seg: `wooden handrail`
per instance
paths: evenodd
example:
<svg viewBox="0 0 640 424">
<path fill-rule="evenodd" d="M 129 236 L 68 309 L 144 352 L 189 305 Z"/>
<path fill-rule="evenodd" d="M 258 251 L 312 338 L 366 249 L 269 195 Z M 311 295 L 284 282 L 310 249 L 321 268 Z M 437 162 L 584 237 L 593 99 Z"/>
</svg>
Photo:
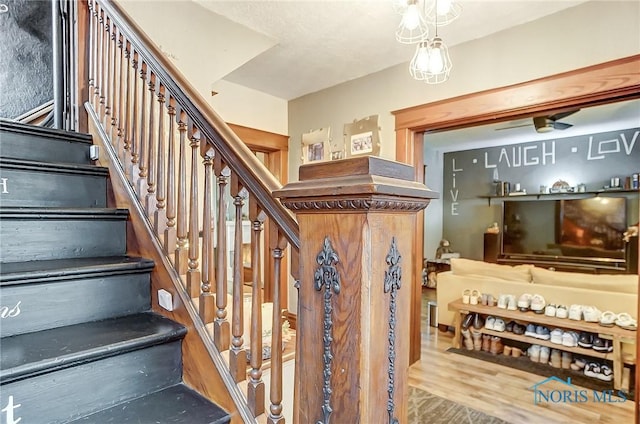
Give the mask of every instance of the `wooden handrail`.
<svg viewBox="0 0 640 424">
<path fill-rule="evenodd" d="M 282 187 L 280 183 L 262 164 L 259 160 L 192 86 L 183 75 L 134 21 L 116 4 L 108 0 L 101 0 L 100 7 L 108 13 L 110 20 L 130 42 L 133 49 L 144 63 L 151 67 L 151 72 L 157 76 L 176 100 L 176 109 L 185 112 L 200 130 L 206 142 L 211 143 L 222 156 L 231 170 L 238 174 L 247 190 L 255 197 L 267 215 L 278 223 L 284 236 L 294 249 L 298 250 L 300 245 L 298 224 L 291 212 L 270 194 Z"/>
</svg>

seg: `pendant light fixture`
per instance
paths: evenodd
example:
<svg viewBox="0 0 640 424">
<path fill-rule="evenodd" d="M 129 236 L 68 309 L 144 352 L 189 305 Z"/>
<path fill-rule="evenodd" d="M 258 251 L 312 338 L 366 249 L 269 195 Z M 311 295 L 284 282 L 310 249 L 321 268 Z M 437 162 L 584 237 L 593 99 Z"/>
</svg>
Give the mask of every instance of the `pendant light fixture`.
<svg viewBox="0 0 640 424">
<path fill-rule="evenodd" d="M 422 41 L 428 37 L 429 28 L 424 16 L 420 1 L 421 0 L 407 0 L 407 5 L 402 12 L 401 22 L 396 31 L 396 40 L 403 44 L 413 44 Z"/>
<path fill-rule="evenodd" d="M 439 0 L 431 4 L 426 14 L 426 19 L 429 24 L 440 27 L 448 25 L 457 19 L 460 15 L 463 7 L 457 2 L 453 0 Z"/>
</svg>

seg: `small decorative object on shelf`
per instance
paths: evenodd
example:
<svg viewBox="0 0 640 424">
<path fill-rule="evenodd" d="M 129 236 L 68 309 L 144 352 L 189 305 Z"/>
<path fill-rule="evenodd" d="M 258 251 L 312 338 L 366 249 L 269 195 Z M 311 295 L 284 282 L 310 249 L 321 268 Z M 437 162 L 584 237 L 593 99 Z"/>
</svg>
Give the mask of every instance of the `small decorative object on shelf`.
<svg viewBox="0 0 640 424">
<path fill-rule="evenodd" d="M 499 226 L 497 222 L 494 222 L 493 224 L 486 229 L 485 233 L 494 234 L 499 234 L 500 231 Z"/>
<path fill-rule="evenodd" d="M 573 192 L 573 189 L 566 181 L 562 180 L 557 180 L 549 189 L 549 193 L 566 193 Z"/>
</svg>

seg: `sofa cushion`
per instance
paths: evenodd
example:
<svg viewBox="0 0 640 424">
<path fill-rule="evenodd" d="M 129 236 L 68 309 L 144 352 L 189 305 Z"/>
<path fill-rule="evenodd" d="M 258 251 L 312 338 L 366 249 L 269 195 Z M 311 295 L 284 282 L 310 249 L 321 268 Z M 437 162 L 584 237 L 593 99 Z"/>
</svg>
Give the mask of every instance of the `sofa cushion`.
<svg viewBox="0 0 640 424">
<path fill-rule="evenodd" d="M 612 292 L 636 294 L 638 287 L 638 276 L 634 274 L 619 275 L 599 274 L 573 273 L 569 272 L 553 271 L 538 267 L 534 267 L 531 271 L 534 284 L 540 284 L 578 288 L 582 288 Z"/>
<path fill-rule="evenodd" d="M 514 266 L 506 265 L 502 265 L 467 259 L 461 258 L 451 258 L 451 270 L 454 275 L 473 275 L 489 277 L 493 279 L 530 283 L 532 279 L 531 272 L 533 265 L 518 265 Z"/>
</svg>

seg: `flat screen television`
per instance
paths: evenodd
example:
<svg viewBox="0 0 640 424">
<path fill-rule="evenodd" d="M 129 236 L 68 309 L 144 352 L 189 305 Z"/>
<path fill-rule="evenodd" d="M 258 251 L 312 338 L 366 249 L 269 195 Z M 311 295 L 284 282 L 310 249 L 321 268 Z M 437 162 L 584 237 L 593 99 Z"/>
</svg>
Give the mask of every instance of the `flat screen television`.
<svg viewBox="0 0 640 424">
<path fill-rule="evenodd" d="M 625 246 L 622 235 L 627 229 L 626 206 L 626 197 L 601 197 L 583 199 L 570 199 L 508 200 L 503 203 L 503 222 L 502 253 L 503 257 L 528 255 L 538 257 L 551 257 L 569 260 L 574 257 L 581 260 L 625 262 Z"/>
</svg>

